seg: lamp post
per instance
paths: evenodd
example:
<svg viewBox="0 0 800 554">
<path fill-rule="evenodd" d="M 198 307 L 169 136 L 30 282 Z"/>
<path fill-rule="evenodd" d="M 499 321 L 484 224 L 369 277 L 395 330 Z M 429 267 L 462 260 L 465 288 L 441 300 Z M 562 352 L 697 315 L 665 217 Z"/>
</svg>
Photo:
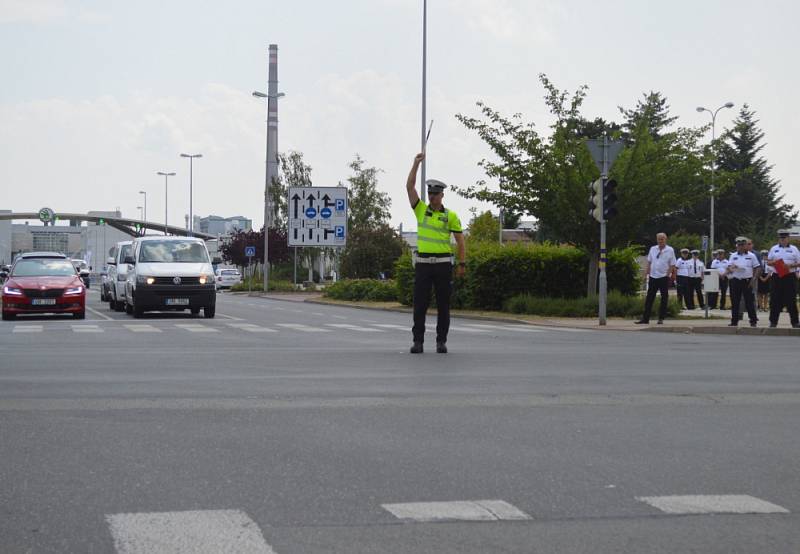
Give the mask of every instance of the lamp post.
<svg viewBox="0 0 800 554">
<path fill-rule="evenodd" d="M 137 206 L 137 208 L 139 211 L 140 222 L 141 221 L 143 221 L 143 207 L 141 206 Z"/>
<path fill-rule="evenodd" d="M 146 211 L 147 203 L 147 195 L 146 191 L 141 191 L 140 189 L 139 194 L 141 194 L 144 196 L 143 209 L 143 215 L 141 219 L 145 222 L 147 217 Z"/>
<path fill-rule="evenodd" d="M 157 172 L 158 175 L 164 176 L 165 180 L 165 226 L 164 231 L 165 237 L 168 233 L 168 216 L 167 218 L 168 210 L 168 177 L 177 175 L 175 172 Z"/>
<path fill-rule="evenodd" d="M 698 113 L 706 112 L 710 113 L 712 118 L 712 155 L 710 196 L 710 227 L 709 246 L 712 253 L 715 245 L 715 213 L 714 209 L 715 203 L 715 189 L 714 184 L 716 160 L 715 133 L 715 120 L 718 112 L 724 108 L 731 108 L 735 105 L 731 102 L 728 102 L 713 111 L 701 106 L 696 108 Z"/>
<path fill-rule="evenodd" d="M 270 186 L 271 176 L 278 176 L 277 143 L 277 100 L 286 94 L 270 91 L 270 95 L 255 90 L 252 94 L 254 97 L 267 100 L 267 130 L 266 153 L 265 187 L 264 222 L 264 293 L 268 294 L 269 274 L 268 256 L 269 248 L 269 231 L 271 220 L 271 205 Z M 277 74 L 274 79 L 270 78 L 270 88 L 275 88 L 277 84 Z M 274 69 L 270 67 L 270 73 Z M 273 136 L 272 129 L 274 129 L 274 139 Z"/>
<path fill-rule="evenodd" d="M 422 79 L 421 120 L 421 150 L 425 153 L 427 140 L 426 131 L 426 110 L 427 58 L 427 0 L 423 0 L 423 20 L 422 53 Z M 420 197 L 424 203 L 426 199 L 426 160 L 423 159 L 421 165 Z"/>
<path fill-rule="evenodd" d="M 180 156 L 185 158 L 189 158 L 190 164 L 190 191 L 189 198 L 190 202 L 189 211 L 189 236 L 192 236 L 193 226 L 193 203 L 192 205 L 193 197 L 193 159 L 202 157 L 202 154 L 189 154 L 181 153 Z"/>
</svg>

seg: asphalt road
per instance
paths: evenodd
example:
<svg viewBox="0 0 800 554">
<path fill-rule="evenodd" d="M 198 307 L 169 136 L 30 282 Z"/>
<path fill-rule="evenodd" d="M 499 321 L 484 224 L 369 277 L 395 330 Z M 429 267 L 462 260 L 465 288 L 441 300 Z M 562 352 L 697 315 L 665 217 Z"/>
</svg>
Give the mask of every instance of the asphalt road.
<svg viewBox="0 0 800 554">
<path fill-rule="evenodd" d="M 93 290 L 86 321 L 34 317 L 0 325 L 0 552 L 117 552 L 434 553 L 541 552 L 597 553 L 616 552 L 797 552 L 800 544 L 800 464 L 800 373 L 796 338 L 747 337 L 562 330 L 454 319 L 447 355 L 436 355 L 431 333 L 424 356 L 410 355 L 410 315 L 220 294 L 215 320 L 183 314 L 153 314 L 141 319 L 110 311 Z"/>
</svg>

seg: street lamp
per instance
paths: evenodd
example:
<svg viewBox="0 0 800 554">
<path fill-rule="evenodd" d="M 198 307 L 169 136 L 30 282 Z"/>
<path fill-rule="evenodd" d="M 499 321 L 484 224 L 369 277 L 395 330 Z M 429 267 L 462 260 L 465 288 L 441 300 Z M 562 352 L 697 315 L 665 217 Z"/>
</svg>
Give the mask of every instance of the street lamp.
<svg viewBox="0 0 800 554">
<path fill-rule="evenodd" d="M 143 221 L 143 207 L 141 206 L 137 206 L 137 208 L 139 211 L 140 221 Z"/>
<path fill-rule="evenodd" d="M 715 201 L 715 190 L 714 183 L 716 160 L 715 133 L 715 120 L 718 112 L 724 108 L 734 108 L 733 102 L 728 102 L 713 111 L 701 106 L 696 108 L 698 113 L 706 112 L 710 113 L 712 118 L 712 156 L 711 175 L 710 198 L 710 234 L 709 239 L 710 245 L 710 250 L 713 252 L 715 244 L 715 221 L 714 223 L 715 213 L 714 209 Z"/>
<path fill-rule="evenodd" d="M 143 211 L 143 215 L 141 219 L 145 222 L 147 217 L 146 214 L 147 199 L 147 195 L 146 191 L 141 191 L 140 189 L 139 194 L 140 194 L 144 195 L 144 199 L 143 206 L 144 206 Z"/>
<path fill-rule="evenodd" d="M 267 130 L 266 153 L 265 186 L 264 225 L 264 294 L 268 293 L 269 274 L 268 267 L 269 235 L 271 208 L 270 185 L 270 174 L 278 175 L 276 166 L 271 173 L 269 165 L 273 164 L 277 165 L 277 155 L 270 157 L 270 147 L 277 149 L 277 144 L 271 145 L 270 140 L 270 127 L 274 126 L 277 138 L 277 100 L 285 96 L 285 93 L 266 94 L 255 90 L 252 94 L 254 97 L 267 100 Z M 270 102 L 275 101 L 275 111 L 274 122 L 270 118 Z"/>
<path fill-rule="evenodd" d="M 168 216 L 167 218 L 168 210 L 168 177 L 177 175 L 175 172 L 162 172 L 158 171 L 157 174 L 165 177 L 165 227 L 164 229 L 165 237 L 168 233 Z"/>
<path fill-rule="evenodd" d="M 190 201 L 189 220 L 189 235 L 192 236 L 193 226 L 193 207 L 192 203 L 193 195 L 192 191 L 193 183 L 192 185 L 193 177 L 193 159 L 202 157 L 202 154 L 189 154 L 181 153 L 180 156 L 185 158 L 189 158 L 190 162 L 190 193 L 189 197 Z"/>
</svg>

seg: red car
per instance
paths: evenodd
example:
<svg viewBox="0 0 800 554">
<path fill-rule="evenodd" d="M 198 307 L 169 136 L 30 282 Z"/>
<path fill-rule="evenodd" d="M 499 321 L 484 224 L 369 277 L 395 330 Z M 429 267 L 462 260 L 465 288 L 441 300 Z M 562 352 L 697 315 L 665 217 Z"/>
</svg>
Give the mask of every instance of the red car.
<svg viewBox="0 0 800 554">
<path fill-rule="evenodd" d="M 62 255 L 53 253 L 31 253 L 21 255 L 13 264 L 2 289 L 2 320 L 10 320 L 20 314 L 71 313 L 75 319 L 85 319 L 86 288 L 71 261 Z"/>
</svg>

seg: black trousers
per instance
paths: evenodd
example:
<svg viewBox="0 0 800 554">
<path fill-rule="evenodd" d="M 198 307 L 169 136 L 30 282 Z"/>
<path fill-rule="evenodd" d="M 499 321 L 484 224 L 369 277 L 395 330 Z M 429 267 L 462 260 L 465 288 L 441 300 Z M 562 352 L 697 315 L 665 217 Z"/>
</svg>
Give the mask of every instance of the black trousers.
<svg viewBox="0 0 800 554">
<path fill-rule="evenodd" d="M 433 264 L 417 263 L 415 267 L 415 278 L 413 304 L 413 317 L 414 323 L 412 331 L 414 343 L 424 343 L 426 314 L 430 304 L 432 286 L 435 290 L 438 311 L 437 324 L 437 343 L 446 343 L 450 324 L 450 300 L 452 289 L 452 263 L 437 263 Z"/>
<path fill-rule="evenodd" d="M 689 288 L 688 295 L 690 297 L 692 304 L 692 308 L 694 305 L 694 300 L 693 296 L 696 294 L 699 304 L 701 308 L 705 308 L 705 303 L 702 290 L 702 277 L 688 277 Z"/>
<path fill-rule="evenodd" d="M 669 281 L 668 277 L 658 278 L 649 277 L 647 294 L 646 296 L 644 312 L 642 318 L 643 321 L 649 321 L 656 294 L 658 291 L 660 294 L 659 320 L 665 319 L 667 314 Z"/>
<path fill-rule="evenodd" d="M 798 311 L 796 302 L 797 286 L 797 279 L 793 273 L 780 278 L 777 273 L 772 275 L 770 280 L 772 284 L 770 298 L 770 314 L 769 319 L 771 324 L 777 324 L 781 312 L 785 306 L 790 316 L 791 325 L 798 325 Z"/>
<path fill-rule="evenodd" d="M 755 308 L 754 297 L 752 290 L 750 286 L 751 279 L 741 279 L 731 278 L 729 281 L 731 300 L 731 322 L 737 325 L 740 318 L 741 302 L 744 302 L 749 318 L 750 323 L 757 323 L 757 316 Z"/>
<path fill-rule="evenodd" d="M 689 289 L 689 280 L 688 276 L 678 275 L 676 279 L 676 291 L 679 300 L 683 307 L 684 304 L 687 309 L 693 309 L 694 305 L 691 293 Z"/>
</svg>

